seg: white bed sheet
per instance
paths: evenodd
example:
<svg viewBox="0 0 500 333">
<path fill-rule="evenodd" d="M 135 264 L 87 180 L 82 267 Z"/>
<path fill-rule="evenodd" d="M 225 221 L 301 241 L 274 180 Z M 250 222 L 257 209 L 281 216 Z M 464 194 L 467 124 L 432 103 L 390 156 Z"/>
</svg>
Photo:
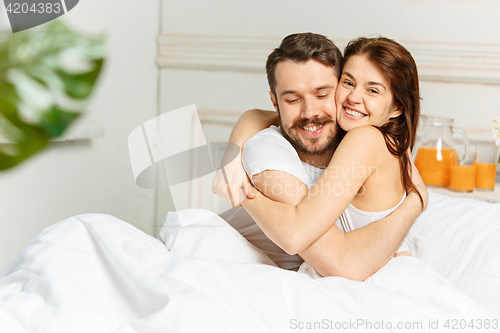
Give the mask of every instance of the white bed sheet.
<svg viewBox="0 0 500 333">
<path fill-rule="evenodd" d="M 418 258 L 395 259 L 366 283 L 334 277 L 315 279 L 304 274 L 278 269 L 259 251 L 212 213 L 201 210 L 192 210 L 170 215 L 166 222 L 169 231 L 162 230 L 170 250 L 159 240 L 110 215 L 88 214 L 73 217 L 45 229 L 0 272 L 0 332 L 289 332 L 340 331 L 334 325 L 343 325 L 342 331 L 370 331 L 369 322 L 375 332 L 402 331 L 395 329 L 397 324 L 422 323 L 414 332 L 440 331 L 428 326 L 438 320 L 441 329 L 449 318 L 475 319 L 476 329 L 466 328 L 462 331 L 486 332 L 485 328 L 477 329 L 477 324 L 500 317 L 499 263 L 500 225 L 498 219 L 500 206 L 432 194 L 428 211 L 416 222 L 411 232 L 422 240 Z M 438 271 L 478 302 L 486 306 L 486 310 L 439 276 Z M 313 329 L 305 329 L 316 322 L 322 325 Z M 408 278 L 408 284 L 401 283 Z"/>
<path fill-rule="evenodd" d="M 442 275 L 478 302 L 486 307 L 499 318 L 500 316 L 500 205 L 486 202 L 460 198 L 453 198 L 430 191 L 429 208 L 417 220 L 409 233 L 420 239 L 421 243 L 417 256 L 420 260 L 434 268 Z"/>
</svg>

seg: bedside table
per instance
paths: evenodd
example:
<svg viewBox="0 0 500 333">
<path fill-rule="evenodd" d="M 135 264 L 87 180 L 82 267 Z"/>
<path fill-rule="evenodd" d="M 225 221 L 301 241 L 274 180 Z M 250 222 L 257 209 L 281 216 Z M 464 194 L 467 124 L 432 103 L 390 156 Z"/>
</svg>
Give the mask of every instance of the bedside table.
<svg viewBox="0 0 500 333">
<path fill-rule="evenodd" d="M 427 190 L 452 197 L 460 197 L 489 202 L 494 203 L 500 203 L 500 182 L 496 182 L 494 191 L 482 191 L 474 189 L 474 191 L 469 193 L 456 192 L 452 191 L 447 188 L 430 186 L 427 186 Z"/>
</svg>

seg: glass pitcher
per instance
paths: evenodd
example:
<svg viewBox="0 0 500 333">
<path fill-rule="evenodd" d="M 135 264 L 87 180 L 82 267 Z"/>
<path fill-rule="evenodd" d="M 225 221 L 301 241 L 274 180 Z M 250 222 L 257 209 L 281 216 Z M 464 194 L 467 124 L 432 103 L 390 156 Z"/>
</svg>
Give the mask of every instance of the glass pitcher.
<svg viewBox="0 0 500 333">
<path fill-rule="evenodd" d="M 452 157 L 456 152 L 454 145 L 453 137 L 454 133 L 460 133 L 464 144 L 464 150 L 458 158 L 461 161 L 465 160 L 469 150 L 469 141 L 466 132 L 462 129 L 452 127 L 454 119 L 450 118 L 437 117 L 422 115 L 420 120 L 421 134 L 416 143 L 413 151 L 415 157 L 414 162 L 419 171 L 421 177 L 425 184 L 432 186 L 448 187 L 450 184 L 450 165 L 452 161 Z"/>
</svg>

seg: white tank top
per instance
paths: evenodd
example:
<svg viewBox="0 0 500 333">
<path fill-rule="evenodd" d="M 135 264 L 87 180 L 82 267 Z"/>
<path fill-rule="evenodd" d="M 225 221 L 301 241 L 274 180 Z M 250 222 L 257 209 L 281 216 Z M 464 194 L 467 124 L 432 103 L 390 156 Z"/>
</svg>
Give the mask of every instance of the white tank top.
<svg viewBox="0 0 500 333">
<path fill-rule="evenodd" d="M 390 209 L 384 211 L 378 212 L 369 212 L 360 210 L 356 208 L 351 204 L 347 207 L 343 214 L 347 220 L 347 224 L 343 223 L 342 219 L 337 220 L 337 225 L 342 231 L 347 232 L 361 228 L 373 222 L 380 220 L 385 217 L 391 213 L 403 202 L 406 197 L 406 192 L 403 197 L 399 203 L 394 207 Z"/>
<path fill-rule="evenodd" d="M 387 216 L 395 210 L 403 202 L 406 197 L 406 193 L 404 193 L 403 197 L 399 203 L 394 207 L 390 209 L 384 211 L 378 212 L 371 212 L 363 211 L 354 207 L 351 203 L 336 222 L 337 226 L 346 233 L 353 230 L 361 228 L 369 224 L 382 219 Z M 402 252 L 404 251 L 411 252 L 408 236 L 404 241 L 400 247 L 397 252 Z"/>
</svg>

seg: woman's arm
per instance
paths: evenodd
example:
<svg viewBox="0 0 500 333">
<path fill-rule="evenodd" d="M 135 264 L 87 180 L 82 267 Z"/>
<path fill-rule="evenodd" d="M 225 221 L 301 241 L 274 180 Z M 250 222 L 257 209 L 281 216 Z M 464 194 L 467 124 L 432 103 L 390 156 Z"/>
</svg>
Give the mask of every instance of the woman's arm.
<svg viewBox="0 0 500 333">
<path fill-rule="evenodd" d="M 391 259 L 405 238 L 413 223 L 420 214 L 425 210 L 428 200 L 428 193 L 418 171 L 412 163 L 412 180 L 417 187 L 424 201 L 424 206 L 422 207 L 420 199 L 416 193 L 410 192 L 400 206 L 385 218 L 344 235 L 336 226 L 332 226 L 328 231 L 299 255 L 322 276 L 339 276 L 355 280 L 363 281 L 372 275 Z"/>
<path fill-rule="evenodd" d="M 363 281 L 378 270 L 392 258 L 402 243 L 413 223 L 423 210 L 420 199 L 416 193 L 411 192 L 399 207 L 385 218 L 345 234 L 338 228 L 334 226 L 303 252 L 299 252 L 300 256 L 322 276 L 338 276 L 354 280 Z"/>
<path fill-rule="evenodd" d="M 338 147 L 329 165 L 323 174 L 299 203 L 295 206 L 272 201 L 259 193 L 255 193 L 255 199 L 242 201 L 242 204 L 268 237 L 289 254 L 295 254 L 304 250 L 330 229 L 358 192 L 361 187 L 374 171 L 386 162 L 388 154 L 384 139 L 379 131 L 372 127 L 360 127 L 349 132 Z M 338 229 L 339 237 L 344 237 L 342 232 Z M 365 170 L 359 173 L 358 170 Z"/>
<path fill-rule="evenodd" d="M 256 109 L 252 109 L 242 114 L 238 120 L 232 131 L 229 139 L 229 143 L 221 162 L 221 168 L 217 170 L 212 187 L 212 192 L 217 195 L 226 202 L 230 202 L 233 206 L 237 206 L 241 207 L 240 202 L 247 196 L 253 198 L 252 190 L 250 191 L 251 186 L 241 162 L 241 150 L 245 142 L 256 133 L 272 125 L 278 125 L 279 123 L 276 112 Z M 243 188 L 245 196 L 240 197 L 239 192 L 239 188 Z"/>
</svg>

